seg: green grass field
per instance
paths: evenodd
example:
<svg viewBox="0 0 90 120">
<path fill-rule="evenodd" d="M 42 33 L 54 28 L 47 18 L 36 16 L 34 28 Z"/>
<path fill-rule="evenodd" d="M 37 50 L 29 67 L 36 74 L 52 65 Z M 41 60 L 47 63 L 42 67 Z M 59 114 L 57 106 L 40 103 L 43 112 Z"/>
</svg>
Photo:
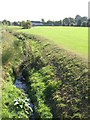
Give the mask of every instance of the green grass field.
<svg viewBox="0 0 90 120">
<path fill-rule="evenodd" d="M 42 37 L 46 38 L 53 42 L 62 48 L 67 49 L 65 50 L 70 50 L 70 52 L 72 52 L 86 58 L 88 57 L 88 28 L 82 27 L 33 27 L 30 29 L 19 29 L 20 32 L 22 32 L 30 34 L 38 35 Z M 15 30 L 15 27 L 14 28 Z"/>
</svg>

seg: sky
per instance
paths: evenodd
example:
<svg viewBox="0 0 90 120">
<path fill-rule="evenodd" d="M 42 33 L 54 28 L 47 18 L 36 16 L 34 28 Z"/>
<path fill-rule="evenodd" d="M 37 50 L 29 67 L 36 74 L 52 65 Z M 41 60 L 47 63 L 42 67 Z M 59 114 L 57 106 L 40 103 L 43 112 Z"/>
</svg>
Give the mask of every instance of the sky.
<svg viewBox="0 0 90 120">
<path fill-rule="evenodd" d="M 11 21 L 15 21 L 30 20 L 41 20 L 43 17 L 46 21 L 49 20 L 58 20 L 62 19 L 61 20 L 65 18 L 66 17 L 75 17 L 78 13 L 81 16 L 88 16 L 88 4 L 89 0 L 0 0 L 0 21 L 6 19 Z"/>
</svg>

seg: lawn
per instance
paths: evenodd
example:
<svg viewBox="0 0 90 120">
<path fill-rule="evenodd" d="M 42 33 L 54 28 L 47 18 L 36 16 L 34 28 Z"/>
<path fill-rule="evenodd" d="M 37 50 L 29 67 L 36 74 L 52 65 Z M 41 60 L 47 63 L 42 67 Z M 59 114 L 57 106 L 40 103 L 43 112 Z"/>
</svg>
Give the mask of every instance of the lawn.
<svg viewBox="0 0 90 120">
<path fill-rule="evenodd" d="M 87 28 L 83 27 L 52 27 L 54 26 L 50 27 L 45 26 L 41 27 L 33 27 L 30 29 L 19 29 L 19 31 L 24 32 L 29 34 L 33 34 L 41 36 L 48 39 L 56 44 L 62 48 L 67 49 L 65 50 L 69 50 L 74 53 L 84 57 L 87 58 L 88 56 L 88 28 L 86 27 Z"/>
</svg>

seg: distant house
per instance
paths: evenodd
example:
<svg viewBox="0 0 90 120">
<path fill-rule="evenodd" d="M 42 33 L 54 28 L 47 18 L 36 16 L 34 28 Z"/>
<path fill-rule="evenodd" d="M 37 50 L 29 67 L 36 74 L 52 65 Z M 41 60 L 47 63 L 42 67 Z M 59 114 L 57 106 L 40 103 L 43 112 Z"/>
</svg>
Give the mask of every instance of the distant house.
<svg viewBox="0 0 90 120">
<path fill-rule="evenodd" d="M 32 26 L 43 26 L 43 23 L 39 21 L 30 21 L 32 22 Z"/>
</svg>

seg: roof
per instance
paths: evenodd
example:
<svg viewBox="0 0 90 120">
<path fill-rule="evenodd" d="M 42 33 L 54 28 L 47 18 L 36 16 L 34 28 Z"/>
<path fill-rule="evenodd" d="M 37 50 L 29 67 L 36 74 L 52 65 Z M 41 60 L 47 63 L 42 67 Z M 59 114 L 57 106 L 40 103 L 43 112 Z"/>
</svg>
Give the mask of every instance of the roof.
<svg viewBox="0 0 90 120">
<path fill-rule="evenodd" d="M 43 22 L 37 21 L 30 21 L 33 23 L 41 23 Z"/>
</svg>

